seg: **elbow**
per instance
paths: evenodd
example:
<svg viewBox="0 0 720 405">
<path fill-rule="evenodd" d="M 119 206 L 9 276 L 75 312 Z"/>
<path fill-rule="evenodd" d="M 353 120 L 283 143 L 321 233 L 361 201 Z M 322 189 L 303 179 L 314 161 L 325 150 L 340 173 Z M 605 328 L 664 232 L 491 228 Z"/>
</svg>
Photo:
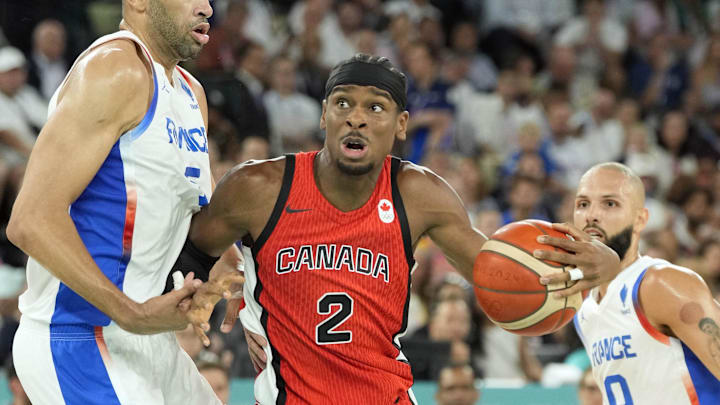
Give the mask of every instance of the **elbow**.
<svg viewBox="0 0 720 405">
<path fill-rule="evenodd" d="M 30 235 L 32 232 L 32 221 L 27 210 L 21 209 L 15 204 L 12 211 L 6 230 L 6 234 L 9 241 L 17 247 L 27 253 L 28 243 L 33 239 Z"/>
</svg>

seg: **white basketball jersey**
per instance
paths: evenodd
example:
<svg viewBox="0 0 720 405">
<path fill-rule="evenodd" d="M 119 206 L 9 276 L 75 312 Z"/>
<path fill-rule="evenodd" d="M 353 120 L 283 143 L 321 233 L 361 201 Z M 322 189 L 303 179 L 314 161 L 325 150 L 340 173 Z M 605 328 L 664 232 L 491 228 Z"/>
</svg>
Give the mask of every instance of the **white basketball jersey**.
<svg viewBox="0 0 720 405">
<path fill-rule="evenodd" d="M 670 266 L 668 262 L 643 255 L 624 270 L 609 284 L 606 294 L 598 305 L 596 298 L 596 289 L 592 290 L 574 319 L 575 326 L 591 359 L 594 377 L 602 391 L 604 405 L 686 405 L 720 405 L 720 383 L 685 344 L 678 339 L 665 335 L 651 325 L 638 303 L 638 290 L 647 269 L 654 266 Z"/>
<path fill-rule="evenodd" d="M 153 69 L 153 95 L 151 103 L 139 125 L 121 136 L 88 186 L 71 206 L 69 212 L 77 230 L 87 249 L 104 274 L 131 299 L 141 303 L 162 293 L 168 273 L 180 252 L 188 233 L 191 217 L 210 198 L 211 184 L 206 130 L 197 100 L 189 82 L 189 74 L 178 67 L 169 79 L 162 65 L 155 62 L 144 44 L 130 31 L 120 31 L 96 40 L 78 59 L 91 49 L 113 40 L 128 39 L 139 45 Z M 57 326 L 71 324 L 109 325 L 109 318 L 70 289 L 30 257 L 27 267 L 28 289 L 20 298 L 19 306 L 24 316 Z M 49 114 L 53 114 L 62 83 L 49 103 Z"/>
</svg>

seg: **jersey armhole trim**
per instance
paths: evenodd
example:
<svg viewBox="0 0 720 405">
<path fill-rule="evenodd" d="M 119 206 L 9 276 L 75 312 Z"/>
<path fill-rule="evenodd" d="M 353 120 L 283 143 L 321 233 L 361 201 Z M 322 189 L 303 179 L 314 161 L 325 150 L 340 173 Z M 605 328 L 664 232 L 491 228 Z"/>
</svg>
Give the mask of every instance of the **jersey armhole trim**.
<svg viewBox="0 0 720 405">
<path fill-rule="evenodd" d="M 133 41 L 136 45 L 140 47 L 145 55 L 150 65 L 153 79 L 153 97 L 149 107 L 142 120 L 136 127 L 129 131 L 127 133 L 131 141 L 133 141 L 140 137 L 147 129 L 153 120 L 157 108 L 158 98 L 158 85 L 157 74 L 154 67 L 154 63 L 148 51 L 144 47 L 144 46 L 136 41 Z"/>
<path fill-rule="evenodd" d="M 647 318 L 639 302 L 639 288 L 647 271 L 647 267 L 638 277 L 633 288 L 632 297 L 635 312 L 640 323 L 643 328 L 652 338 L 665 345 L 670 346 L 670 338 L 654 327 Z"/>
<path fill-rule="evenodd" d="M 269 238 L 280 218 L 288 198 L 294 177 L 295 165 L 295 154 L 285 154 L 285 165 L 281 189 L 270 217 L 258 238 L 254 243 L 252 249 L 253 257 L 257 257 L 257 256 L 264 244 Z"/>
<path fill-rule="evenodd" d="M 392 197 L 399 223 L 401 228 L 405 254 L 409 269 L 413 268 L 415 262 L 413 254 L 410 228 L 403 202 L 397 182 L 397 175 L 400 168 L 401 160 L 396 157 L 392 157 L 391 168 Z"/>
</svg>

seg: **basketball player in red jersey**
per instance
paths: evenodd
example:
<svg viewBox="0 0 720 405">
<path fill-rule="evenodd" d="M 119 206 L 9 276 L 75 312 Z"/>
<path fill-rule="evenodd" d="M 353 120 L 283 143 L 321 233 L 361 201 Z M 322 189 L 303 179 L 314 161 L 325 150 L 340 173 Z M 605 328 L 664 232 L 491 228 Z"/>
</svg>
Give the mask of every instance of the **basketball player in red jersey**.
<svg viewBox="0 0 720 405">
<path fill-rule="evenodd" d="M 260 372 L 255 383 L 255 400 L 261 404 L 413 404 L 411 367 L 401 352 L 398 339 L 406 327 L 414 244 L 424 235 L 430 236 L 467 280 L 472 280 L 473 262 L 487 239 L 471 225 L 460 199 L 445 181 L 425 168 L 388 156 L 396 139 L 405 140 L 408 119 L 405 76 L 385 58 L 358 55 L 335 66 L 327 83 L 320 125 L 326 132 L 325 146 L 319 152 L 301 153 L 261 162 L 248 162 L 230 171 L 219 183 L 209 205 L 194 217 L 189 237 L 196 247 L 210 255 L 219 255 L 233 242 L 248 234 L 253 238 L 252 260 L 246 260 L 244 295 L 247 306 L 240 312 L 243 325 L 251 334 L 249 341 L 268 339 L 263 352 L 251 354 Z M 604 245 L 595 253 L 597 266 L 585 268 L 586 275 L 602 274 L 603 267 L 618 262 L 617 255 Z M 580 232 L 575 243 L 597 245 Z"/>
</svg>

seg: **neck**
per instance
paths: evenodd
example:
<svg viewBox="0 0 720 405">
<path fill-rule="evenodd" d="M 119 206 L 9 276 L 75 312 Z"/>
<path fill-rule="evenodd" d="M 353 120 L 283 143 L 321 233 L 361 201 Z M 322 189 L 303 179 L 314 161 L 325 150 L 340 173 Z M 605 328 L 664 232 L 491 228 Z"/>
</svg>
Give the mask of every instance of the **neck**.
<svg viewBox="0 0 720 405">
<path fill-rule="evenodd" d="M 314 176 L 316 184 L 321 193 L 331 204 L 340 210 L 346 212 L 362 207 L 371 196 L 375 188 L 378 178 L 383 166 L 382 162 L 365 175 L 349 175 L 341 171 L 336 164 L 331 158 L 326 148 L 323 148 L 317 155 L 314 162 Z"/>
<path fill-rule="evenodd" d="M 145 30 L 138 29 L 141 24 L 139 23 L 129 24 L 125 19 L 120 23 L 120 28 L 131 32 L 137 36 L 146 46 L 155 61 L 159 63 L 164 67 L 165 73 L 168 78 L 172 77 L 172 72 L 180 60 L 175 56 L 173 51 L 169 45 L 163 41 L 161 35 L 151 35 L 147 32 L 150 28 L 146 25 Z"/>
<path fill-rule="evenodd" d="M 639 253 L 638 242 L 633 242 L 624 257 L 620 262 L 620 272 L 624 271 L 628 267 L 633 263 L 640 257 Z M 612 280 L 607 282 L 600 285 L 599 290 L 599 299 L 605 296 L 607 289 Z"/>
</svg>

